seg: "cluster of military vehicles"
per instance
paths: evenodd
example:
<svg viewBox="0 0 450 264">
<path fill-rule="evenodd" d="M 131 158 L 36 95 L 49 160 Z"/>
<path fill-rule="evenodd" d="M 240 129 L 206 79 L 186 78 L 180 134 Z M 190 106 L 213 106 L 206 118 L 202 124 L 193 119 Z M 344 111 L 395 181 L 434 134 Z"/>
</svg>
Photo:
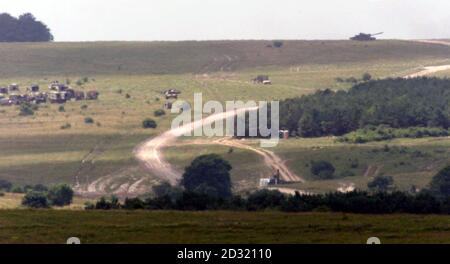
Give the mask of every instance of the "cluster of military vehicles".
<svg viewBox="0 0 450 264">
<path fill-rule="evenodd" d="M 49 90 L 46 92 L 41 91 L 39 85 L 32 85 L 26 89 L 26 93 L 21 93 L 19 85 L 15 84 L 12 84 L 7 87 L 0 87 L 0 105 L 5 106 L 14 105 L 18 105 L 25 102 L 39 104 L 48 102 L 53 103 L 62 104 L 68 101 L 72 100 L 76 101 L 83 100 L 97 100 L 99 95 L 98 91 L 89 91 L 86 93 L 83 91 L 78 91 L 73 89 L 67 85 L 54 81 L 49 86 Z"/>
</svg>

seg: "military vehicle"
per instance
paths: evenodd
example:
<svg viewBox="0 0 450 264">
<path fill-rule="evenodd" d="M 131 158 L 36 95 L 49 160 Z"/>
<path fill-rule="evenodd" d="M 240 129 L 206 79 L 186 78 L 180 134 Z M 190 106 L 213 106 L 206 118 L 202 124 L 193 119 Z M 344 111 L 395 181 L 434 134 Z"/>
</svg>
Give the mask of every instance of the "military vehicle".
<svg viewBox="0 0 450 264">
<path fill-rule="evenodd" d="M 88 91 L 86 95 L 86 99 L 89 100 L 97 100 L 99 95 L 99 92 L 95 91 Z"/>
<path fill-rule="evenodd" d="M 272 84 L 272 83 L 268 75 L 259 75 L 251 81 L 253 81 L 253 83 L 264 84 Z"/>
<path fill-rule="evenodd" d="M 359 41 L 374 41 L 377 39 L 373 36 L 375 36 L 383 34 L 383 32 L 379 32 L 379 33 L 372 34 L 360 33 L 359 34 L 354 36 L 350 38 L 350 40 Z"/>
<path fill-rule="evenodd" d="M 181 94 L 181 91 L 174 89 L 169 89 L 164 92 L 165 97 L 167 100 L 172 99 L 178 99 L 178 95 Z"/>
<path fill-rule="evenodd" d="M 61 104 L 66 102 L 67 100 L 66 92 L 64 91 L 57 91 L 53 90 L 48 93 L 48 99 L 50 102 L 51 103 L 56 103 Z"/>
<path fill-rule="evenodd" d="M 8 88 L 10 93 L 16 93 L 20 91 L 19 89 L 19 85 L 15 83 L 11 84 L 10 84 Z"/>
<path fill-rule="evenodd" d="M 85 93 L 82 91 L 75 91 L 74 96 L 75 96 L 75 100 L 79 101 L 80 100 L 84 100 L 85 98 Z"/>
</svg>

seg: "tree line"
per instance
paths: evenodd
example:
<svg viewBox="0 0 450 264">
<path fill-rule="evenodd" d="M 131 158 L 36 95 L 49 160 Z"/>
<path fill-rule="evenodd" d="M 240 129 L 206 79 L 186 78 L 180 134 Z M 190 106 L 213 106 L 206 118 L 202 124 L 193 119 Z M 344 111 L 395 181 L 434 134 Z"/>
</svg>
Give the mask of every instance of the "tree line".
<svg viewBox="0 0 450 264">
<path fill-rule="evenodd" d="M 220 156 L 214 154 L 197 157 L 186 169 L 179 188 L 166 183 L 153 187 L 153 195 L 146 198 L 126 198 L 122 204 L 117 197 L 102 198 L 95 203 L 87 204 L 85 209 L 98 210 L 125 209 L 132 210 L 140 209 L 153 210 L 238 210 L 245 211 L 278 210 L 286 212 L 300 212 L 325 211 L 376 214 L 401 213 L 428 214 L 450 214 L 450 166 L 443 169 L 434 177 L 428 189 L 420 191 L 403 192 L 395 190 L 392 177 L 382 176 L 376 178 L 368 184 L 369 191 L 355 191 L 346 193 L 310 194 L 303 194 L 287 195 L 275 190 L 261 190 L 250 193 L 244 197 L 233 194 L 229 173 L 232 166 Z M 330 170 L 328 164 L 318 164 L 316 168 Z"/>
<path fill-rule="evenodd" d="M 319 91 L 314 94 L 285 100 L 280 102 L 280 127 L 289 130 L 294 135 L 303 137 L 340 136 L 350 132 L 370 126 L 384 125 L 393 128 L 424 127 L 432 127 L 446 129 L 450 128 L 450 80 L 437 78 L 391 79 L 373 80 L 356 84 L 347 91 L 332 91 L 328 89 Z"/>
<path fill-rule="evenodd" d="M 54 38 L 49 28 L 42 22 L 37 20 L 31 13 L 27 13 L 23 14 L 16 18 L 7 13 L 0 13 L 0 42 L 44 42 L 53 41 Z"/>
</svg>

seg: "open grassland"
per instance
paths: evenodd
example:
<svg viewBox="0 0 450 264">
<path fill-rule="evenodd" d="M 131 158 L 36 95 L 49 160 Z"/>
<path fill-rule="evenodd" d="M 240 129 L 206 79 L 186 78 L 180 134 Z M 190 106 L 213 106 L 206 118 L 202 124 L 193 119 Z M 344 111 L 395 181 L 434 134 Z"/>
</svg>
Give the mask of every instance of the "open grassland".
<svg viewBox="0 0 450 264">
<path fill-rule="evenodd" d="M 115 75 L 130 74 L 135 75 L 197 73 L 224 71 L 236 71 L 248 68 L 275 66 L 342 64 L 364 62 L 429 60 L 447 58 L 450 52 L 450 47 L 442 45 L 404 41 L 388 40 L 373 42 L 331 41 L 284 41 L 283 48 L 269 48 L 270 41 L 240 41 L 166 42 L 111 42 L 77 43 L 12 43 L 0 45 L 0 57 L 3 61 L 0 65 L 0 76 L 6 77 L 72 75 Z"/>
<path fill-rule="evenodd" d="M 42 210 L 38 211 L 20 210 L 0 210 L 0 243 L 51 243 L 64 244 L 69 237 L 79 237 L 82 243 L 350 243 L 365 244 L 368 237 L 377 236 L 384 243 L 450 243 L 450 216 L 389 215 L 362 215 L 319 213 L 293 214 L 274 212 L 198 212 L 144 211 L 70 211 Z"/>
<path fill-rule="evenodd" d="M 0 107 L 0 179 L 7 179 L 18 185 L 42 183 L 48 185 L 63 182 L 73 184 L 86 184 L 105 176 L 114 176 L 110 186 L 120 186 L 126 179 L 144 175 L 149 178 L 149 183 L 155 183 L 155 176 L 147 173 L 134 158 L 132 152 L 135 146 L 144 140 L 168 129 L 174 116 L 169 113 L 161 117 L 154 117 L 152 112 L 162 108 L 165 101 L 161 92 L 172 87 L 182 91 L 181 99 L 192 103 L 194 93 L 203 92 L 203 101 L 212 100 L 223 102 L 227 100 L 265 100 L 282 99 L 311 93 L 319 89 L 330 88 L 336 90 L 350 88 L 350 83 L 337 83 L 336 78 L 359 77 L 367 71 L 376 78 L 403 76 L 422 66 L 448 63 L 450 47 L 403 41 L 380 41 L 369 43 L 342 41 L 286 41 L 282 49 L 265 47 L 270 41 L 245 41 L 239 42 L 221 41 L 216 42 L 156 42 L 152 43 L 134 42 L 15 44 L 0 44 L 0 68 L 0 86 L 15 82 L 20 84 L 23 90 L 27 86 L 37 82 L 44 91 L 51 80 L 69 81 L 75 89 L 87 91 L 94 89 L 100 91 L 100 99 L 96 101 L 67 102 L 62 111 L 59 105 L 42 105 L 33 116 L 19 116 L 18 106 Z M 218 152 L 231 160 L 234 168 L 233 173 L 237 189 L 246 189 L 251 183 L 256 184 L 259 174 L 270 175 L 270 168 L 265 168 L 260 158 L 254 154 L 238 150 L 228 156 L 228 148 L 213 146 L 169 148 L 168 157 L 181 170 L 199 153 Z M 339 145 L 336 152 L 331 154 L 302 147 L 305 140 L 290 140 L 274 151 L 285 157 L 293 170 L 309 179 L 305 165 L 312 157 L 333 159 L 334 155 L 342 156 L 341 161 L 335 161 L 339 172 L 343 172 L 346 166 L 343 155 L 351 157 L 361 155 L 360 166 L 352 171 L 360 177 L 366 168 L 384 162 L 381 153 L 371 153 L 371 147 L 363 147 L 360 152 L 348 153 L 356 148 L 349 145 Z M 394 170 L 393 163 L 383 167 L 386 173 L 404 172 L 415 172 L 415 162 L 407 163 Z M 250 80 L 259 74 L 268 74 L 274 83 L 270 86 L 253 85 Z M 147 130 L 141 128 L 142 119 L 151 117 L 157 121 L 159 128 Z M 366 178 L 352 177 L 353 181 L 361 186 L 365 184 Z M 86 76 L 89 81 L 81 86 L 76 85 L 76 81 Z M 423 159 L 423 163 L 430 163 L 437 154 Z M 95 119 L 93 124 L 84 123 L 86 116 Z M 329 189 L 324 182 L 319 189 Z M 449 157 L 440 155 L 439 162 Z M 432 166 L 433 173 L 440 163 Z M 61 129 L 69 123 L 71 128 Z"/>
</svg>

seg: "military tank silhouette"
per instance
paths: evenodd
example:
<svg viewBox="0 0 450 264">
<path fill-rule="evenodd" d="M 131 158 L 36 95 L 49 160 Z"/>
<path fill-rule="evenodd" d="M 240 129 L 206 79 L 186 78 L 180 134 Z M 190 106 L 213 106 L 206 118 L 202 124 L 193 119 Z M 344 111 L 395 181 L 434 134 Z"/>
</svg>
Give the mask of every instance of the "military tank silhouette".
<svg viewBox="0 0 450 264">
<path fill-rule="evenodd" d="M 372 34 L 360 33 L 359 34 L 354 36 L 350 38 L 350 40 L 359 41 L 373 41 L 377 39 L 373 36 L 375 36 L 383 34 L 383 32 L 379 32 L 379 33 Z"/>
</svg>

